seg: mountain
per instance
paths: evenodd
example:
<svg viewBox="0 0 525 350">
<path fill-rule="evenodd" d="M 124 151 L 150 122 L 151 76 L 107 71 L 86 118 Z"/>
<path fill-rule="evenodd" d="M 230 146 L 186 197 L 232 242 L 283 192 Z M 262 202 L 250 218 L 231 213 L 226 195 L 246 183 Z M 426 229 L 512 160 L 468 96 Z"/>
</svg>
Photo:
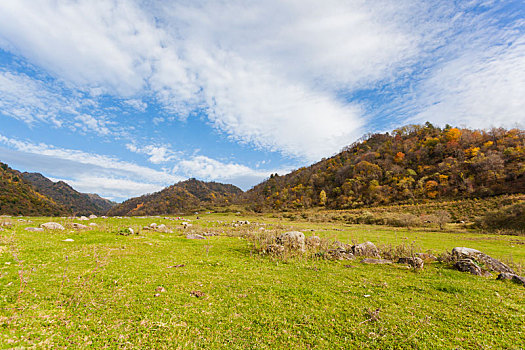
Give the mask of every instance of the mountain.
<svg viewBox="0 0 525 350">
<path fill-rule="evenodd" d="M 38 216 L 58 216 L 67 214 L 68 210 L 43 194 L 37 192 L 30 183 L 25 181 L 21 173 L 12 169 L 6 164 L 0 162 L 0 214 L 15 215 Z"/>
<path fill-rule="evenodd" d="M 112 208 L 107 215 L 145 215 L 174 214 L 203 206 L 215 206 L 226 205 L 236 196 L 238 196 L 244 192 L 234 185 L 211 182 L 204 182 L 194 179 L 190 179 L 185 181 L 177 183 L 158 192 L 130 199 Z"/>
<path fill-rule="evenodd" d="M 373 134 L 347 147 L 340 154 L 282 176 L 274 174 L 269 179 L 243 194 L 237 202 L 255 211 L 307 208 L 319 206 L 336 209 L 354 208 L 395 203 L 417 203 L 432 200 L 483 197 L 507 193 L 525 193 L 525 130 L 507 129 L 476 130 L 455 128 L 448 126 L 442 129 L 427 123 L 423 125 L 410 125 L 395 130 L 391 133 Z"/>
<path fill-rule="evenodd" d="M 33 185 L 38 192 L 52 199 L 57 203 L 68 209 L 71 213 L 79 215 L 88 215 L 93 214 L 100 215 L 104 214 L 116 204 L 95 194 L 86 194 L 78 192 L 69 185 L 62 181 L 54 182 L 38 173 L 32 173 L 24 172 L 22 175 L 25 180 Z"/>
</svg>

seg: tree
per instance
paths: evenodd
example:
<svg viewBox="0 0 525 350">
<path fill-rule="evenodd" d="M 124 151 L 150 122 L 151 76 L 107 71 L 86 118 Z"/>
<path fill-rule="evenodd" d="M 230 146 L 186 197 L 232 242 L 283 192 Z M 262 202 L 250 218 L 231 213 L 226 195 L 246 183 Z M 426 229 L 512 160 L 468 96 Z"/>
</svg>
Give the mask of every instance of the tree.
<svg viewBox="0 0 525 350">
<path fill-rule="evenodd" d="M 451 218 L 451 216 L 448 211 L 444 210 L 439 210 L 434 213 L 434 214 L 436 218 L 436 221 L 439 226 L 440 230 L 443 230 L 444 225 L 449 222 L 450 222 Z"/>
<path fill-rule="evenodd" d="M 326 205 L 327 197 L 326 193 L 323 189 L 320 193 L 319 198 L 319 204 L 322 206 Z"/>
</svg>

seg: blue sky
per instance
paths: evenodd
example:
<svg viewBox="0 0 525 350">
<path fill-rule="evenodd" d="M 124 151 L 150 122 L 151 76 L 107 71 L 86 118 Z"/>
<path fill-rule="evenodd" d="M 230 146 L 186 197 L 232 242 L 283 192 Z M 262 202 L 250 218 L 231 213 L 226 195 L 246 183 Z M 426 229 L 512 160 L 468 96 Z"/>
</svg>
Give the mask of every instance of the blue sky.
<svg viewBox="0 0 525 350">
<path fill-rule="evenodd" d="M 410 123 L 428 122 L 478 128 L 523 126 L 525 122 L 525 4 L 521 1 L 314 0 L 210 1 L 17 0 L 0 2 L 0 160 L 19 170 L 40 172 L 55 180 L 64 180 L 82 192 L 93 192 L 117 201 L 158 190 L 189 177 L 235 184 L 246 190 L 276 172 L 281 174 L 330 156 L 368 132 L 385 131 Z"/>
</svg>

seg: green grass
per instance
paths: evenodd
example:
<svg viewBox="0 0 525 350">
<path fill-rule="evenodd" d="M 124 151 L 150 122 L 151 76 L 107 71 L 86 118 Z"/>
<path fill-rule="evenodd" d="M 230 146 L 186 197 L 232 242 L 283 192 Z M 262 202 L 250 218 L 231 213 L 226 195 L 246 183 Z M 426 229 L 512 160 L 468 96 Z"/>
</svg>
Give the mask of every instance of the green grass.
<svg viewBox="0 0 525 350">
<path fill-rule="evenodd" d="M 179 222 L 156 218 L 140 219 L 95 219 L 100 228 L 90 231 L 27 232 L 22 229 L 48 220 L 32 218 L 33 224 L 19 223 L 12 229 L 0 232 L 0 347 L 73 348 L 207 348 L 239 349 L 378 348 L 385 349 L 498 348 L 519 349 L 525 347 L 525 288 L 513 283 L 461 273 L 436 262 L 417 273 L 400 265 L 383 266 L 363 265 L 356 261 L 334 262 L 299 258 L 283 261 L 256 254 L 246 239 L 223 235 L 242 229 L 223 224 L 242 217 L 231 215 L 205 215 L 203 220 L 193 221 L 195 230 L 222 233 L 207 240 L 186 240 L 182 228 L 171 234 L 143 230 L 140 235 L 124 236 L 115 234 L 119 229 L 130 226 L 136 228 L 154 222 L 175 227 Z M 457 246 L 468 246 L 517 264 L 525 264 L 525 237 L 482 235 L 470 232 L 444 232 L 288 221 L 261 216 L 246 218 L 280 230 L 296 229 L 345 242 L 370 240 L 379 244 L 412 243 L 424 249 L 439 253 Z M 196 298 L 191 291 L 203 291 L 204 297 Z M 165 287 L 165 292 L 155 291 L 160 286 Z M 167 268 L 181 263 L 185 267 Z M 74 242 L 62 242 L 71 237 Z"/>
</svg>

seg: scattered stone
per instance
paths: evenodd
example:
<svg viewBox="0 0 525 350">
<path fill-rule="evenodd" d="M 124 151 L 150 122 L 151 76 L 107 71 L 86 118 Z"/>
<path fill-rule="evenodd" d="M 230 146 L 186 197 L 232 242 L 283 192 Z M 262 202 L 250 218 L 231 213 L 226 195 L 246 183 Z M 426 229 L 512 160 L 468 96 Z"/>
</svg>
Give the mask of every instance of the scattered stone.
<svg viewBox="0 0 525 350">
<path fill-rule="evenodd" d="M 62 230 L 66 229 L 60 224 L 55 222 L 48 222 L 40 225 L 40 227 L 45 228 L 43 229 L 54 230 Z"/>
<path fill-rule="evenodd" d="M 361 263 L 370 264 L 392 264 L 392 261 L 390 260 L 384 259 L 366 258 L 362 260 L 361 259 Z"/>
<path fill-rule="evenodd" d="M 423 269 L 424 265 L 424 260 L 419 257 L 403 257 L 398 259 L 397 263 L 402 264 L 406 264 L 417 269 Z"/>
<path fill-rule="evenodd" d="M 187 222 L 182 222 L 181 224 L 183 227 L 185 229 L 192 226 L 193 225 Z"/>
<path fill-rule="evenodd" d="M 89 220 L 89 218 L 85 216 L 81 216 L 78 220 L 84 221 Z"/>
<path fill-rule="evenodd" d="M 353 253 L 356 256 L 364 256 L 371 257 L 380 258 L 379 251 L 375 245 L 371 242 L 367 241 L 367 242 L 355 245 L 352 247 Z"/>
<path fill-rule="evenodd" d="M 97 217 L 97 216 L 93 214 L 89 216 L 89 219 L 96 219 Z"/>
<path fill-rule="evenodd" d="M 500 273 L 497 278 L 497 280 L 510 280 L 518 284 L 525 286 L 525 277 L 520 276 L 515 274 L 507 273 Z"/>
<path fill-rule="evenodd" d="M 303 233 L 298 231 L 290 231 L 280 235 L 276 240 L 276 243 L 282 245 L 286 248 L 292 250 L 297 250 L 303 252 L 305 251 L 305 237 Z"/>
<path fill-rule="evenodd" d="M 37 232 L 41 232 L 45 230 L 42 228 L 30 227 L 26 227 L 25 230 L 28 231 Z"/>
<path fill-rule="evenodd" d="M 153 229 L 157 228 L 157 224 L 156 223 L 152 223 L 148 226 Z"/>
<path fill-rule="evenodd" d="M 167 233 L 173 233 L 173 231 L 169 229 L 166 225 L 162 224 L 156 227 L 156 231 L 158 232 Z"/>
<path fill-rule="evenodd" d="M 201 291 L 195 290 L 196 291 L 191 291 L 191 293 L 190 294 L 198 298 L 204 297 L 205 295 L 206 294 Z"/>
<path fill-rule="evenodd" d="M 493 258 L 488 255 L 477 250 L 471 248 L 461 247 L 457 247 L 452 250 L 452 255 L 458 260 L 464 259 L 468 259 L 473 260 L 484 266 L 487 270 L 492 271 L 503 273 L 504 272 L 514 274 L 516 273 L 509 267 L 503 263 L 498 260 Z"/>
<path fill-rule="evenodd" d="M 465 258 L 466 259 L 461 259 L 456 262 L 454 266 L 456 269 L 462 272 L 468 272 L 474 275 L 481 276 L 490 276 L 490 273 L 481 269 L 475 262 L 475 261 L 471 259 Z"/>
<path fill-rule="evenodd" d="M 201 235 L 197 234 L 188 234 L 187 236 L 186 234 L 186 239 L 207 239 L 207 238 Z"/>
<path fill-rule="evenodd" d="M 321 245 L 321 241 L 320 237 L 316 236 L 311 236 L 306 238 L 306 243 L 308 246 L 316 248 L 320 246 Z M 265 229 L 263 228 L 262 228 L 263 230 Z"/>
<path fill-rule="evenodd" d="M 81 229 L 86 230 L 84 229 L 89 229 L 89 226 L 84 225 L 79 223 L 73 223 L 72 226 L 75 229 Z"/>
<path fill-rule="evenodd" d="M 166 290 L 164 287 L 160 286 L 158 287 L 157 287 L 155 291 L 163 293 L 167 291 Z"/>
<path fill-rule="evenodd" d="M 74 240 L 70 238 L 63 240 L 65 242 L 73 242 Z"/>
<path fill-rule="evenodd" d="M 162 296 L 161 295 L 160 293 L 157 293 L 153 296 L 158 297 Z"/>
<path fill-rule="evenodd" d="M 343 248 L 337 248 L 333 249 L 330 249 L 326 251 L 324 255 L 327 259 L 334 260 L 351 260 L 355 259 L 355 257 L 351 251 L 348 251 Z"/>
<path fill-rule="evenodd" d="M 219 234 L 212 232 L 206 232 L 201 234 L 206 237 L 216 236 Z"/>
<path fill-rule="evenodd" d="M 167 268 L 180 268 L 185 266 L 185 264 L 179 264 L 177 265 L 167 266 Z"/>
<path fill-rule="evenodd" d="M 98 227 L 98 224 L 97 224 L 93 222 L 88 224 L 90 225 L 88 226 L 94 227 Z"/>
</svg>

